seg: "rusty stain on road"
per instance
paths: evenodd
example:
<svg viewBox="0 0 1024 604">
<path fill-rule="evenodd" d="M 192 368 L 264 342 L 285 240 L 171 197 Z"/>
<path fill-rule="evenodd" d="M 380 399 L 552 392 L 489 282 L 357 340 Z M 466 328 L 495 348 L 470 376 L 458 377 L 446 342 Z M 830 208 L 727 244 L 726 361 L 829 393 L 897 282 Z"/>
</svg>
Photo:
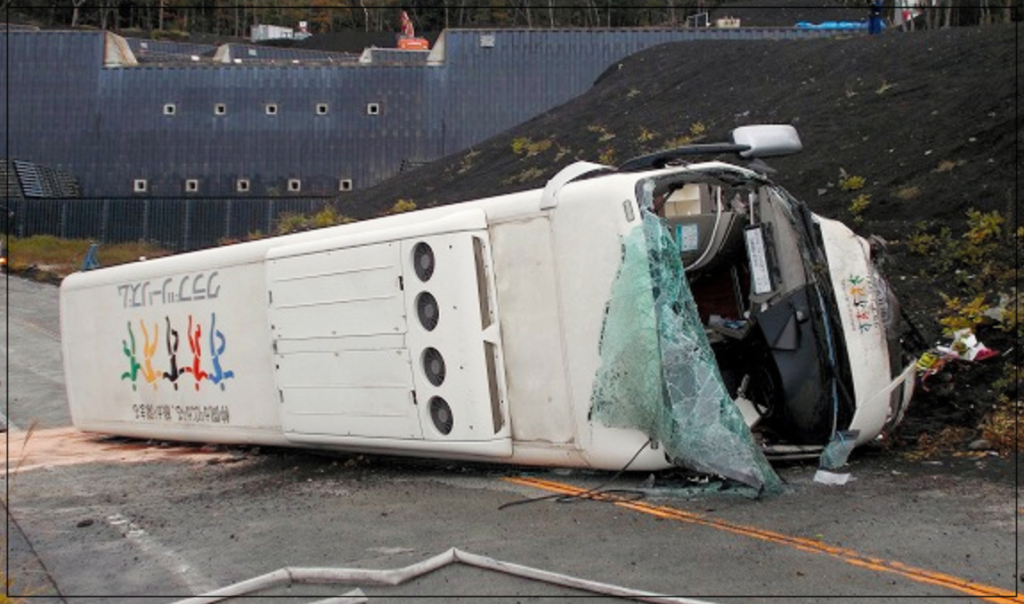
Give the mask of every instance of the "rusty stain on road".
<svg viewBox="0 0 1024 604">
<path fill-rule="evenodd" d="M 0 468 L 0 475 L 4 475 L 51 467 L 95 463 L 138 463 L 169 460 L 180 460 L 196 463 L 222 462 L 237 459 L 230 452 L 203 450 L 200 445 L 177 444 L 166 446 L 153 446 L 142 440 L 125 441 L 121 439 L 114 440 L 99 434 L 83 432 L 71 427 L 17 431 L 7 433 L 7 464 Z"/>
<path fill-rule="evenodd" d="M 557 482 L 527 477 L 506 477 L 505 481 L 564 495 L 575 496 L 583 495 L 607 501 L 620 507 L 666 519 L 700 525 L 795 548 L 802 551 L 830 556 L 852 565 L 875 571 L 895 574 L 917 582 L 939 586 L 992 602 L 1003 604 L 1024 604 L 1024 597 L 1007 589 L 1003 589 L 940 573 L 907 565 L 897 561 L 887 560 L 866 555 L 847 548 L 832 546 L 816 540 L 791 536 L 759 528 L 738 524 L 683 510 L 622 499 L 613 495 L 592 494 L 585 489 Z"/>
</svg>

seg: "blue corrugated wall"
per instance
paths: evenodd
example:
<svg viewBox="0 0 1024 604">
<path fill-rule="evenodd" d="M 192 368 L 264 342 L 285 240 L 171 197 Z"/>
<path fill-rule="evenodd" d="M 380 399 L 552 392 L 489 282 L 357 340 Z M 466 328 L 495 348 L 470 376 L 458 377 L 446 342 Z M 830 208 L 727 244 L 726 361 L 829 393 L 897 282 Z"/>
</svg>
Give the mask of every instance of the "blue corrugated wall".
<svg viewBox="0 0 1024 604">
<path fill-rule="evenodd" d="M 199 179 L 200 193 L 221 194 L 234 192 L 236 179 L 250 179 L 253 192 L 274 189 L 284 193 L 288 179 L 300 179 L 302 191 L 337 191 L 339 179 L 352 179 L 357 186 L 366 186 L 396 166 L 427 138 L 423 107 L 428 101 L 424 83 L 430 73 L 422 69 L 396 67 L 153 67 L 107 70 L 100 77 L 101 112 L 118 116 L 118 125 L 99 132 L 104 147 L 118 150 L 115 165 L 133 167 L 126 179 L 147 178 L 152 195 L 182 194 L 184 179 Z M 162 114 L 166 103 L 176 105 L 173 117 Z M 377 115 L 368 114 L 367 107 L 374 102 L 380 109 Z M 91 190 L 92 183 L 82 176 L 83 190 Z M 224 105 L 224 115 L 215 114 L 215 105 Z M 267 104 L 276 105 L 276 114 L 268 115 Z M 327 105 L 325 114 L 317 114 L 317 105 Z"/>
<path fill-rule="evenodd" d="M 0 148 L 0 157 L 27 160 L 65 170 L 79 178 L 84 197 L 131 196 L 135 179 L 145 179 L 149 196 L 186 195 L 185 180 L 198 180 L 197 196 L 235 195 L 238 179 L 250 181 L 249 195 L 306 195 L 338 192 L 340 181 L 350 179 L 354 188 L 364 188 L 395 174 L 404 160 L 426 161 L 457 152 L 584 93 L 605 69 L 627 55 L 663 42 L 702 38 L 748 39 L 818 37 L 831 32 L 792 29 L 730 30 L 448 30 L 443 36 L 443 60 L 424 65 L 421 55 L 402 55 L 400 63 L 385 52 L 374 53 L 371 63 L 315 66 L 209 65 L 103 67 L 105 34 L 101 32 L 1 32 L 0 59 L 7 67 L 0 79 L 7 93 L 0 102 L 8 133 Z M 160 52 L 170 52 L 172 43 L 160 42 Z M 299 181 L 299 191 L 289 191 L 289 180 Z M 174 116 L 163 113 L 167 104 L 174 104 Z M 267 115 L 268 104 L 276 105 L 276 114 Z M 317 105 L 326 105 L 326 113 L 318 114 Z M 215 114 L 216 105 L 223 105 L 223 115 Z"/>
<path fill-rule="evenodd" d="M 99 91 L 104 52 L 102 35 L 89 32 L 10 32 L 0 47 L 0 60 L 4 66 L 0 73 L 0 82 L 6 94 L 0 97 L 0 112 L 7 134 L 0 143 L 0 156 L 12 159 L 25 159 L 77 174 L 93 173 L 103 179 L 101 172 L 112 172 L 115 168 L 96 157 L 100 150 L 96 141 L 96 133 L 106 128 L 101 119 Z"/>
</svg>

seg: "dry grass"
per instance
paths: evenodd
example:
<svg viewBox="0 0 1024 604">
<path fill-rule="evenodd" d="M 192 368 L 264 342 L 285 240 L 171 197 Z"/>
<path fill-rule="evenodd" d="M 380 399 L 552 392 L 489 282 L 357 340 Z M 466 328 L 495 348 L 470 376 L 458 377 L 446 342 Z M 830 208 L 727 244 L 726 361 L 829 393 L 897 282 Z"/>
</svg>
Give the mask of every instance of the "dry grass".
<svg viewBox="0 0 1024 604">
<path fill-rule="evenodd" d="M 2 570 L 0 570 L 0 587 L 2 587 L 2 591 L 0 591 L 0 604 L 19 604 L 24 601 L 18 598 L 11 597 L 8 595 L 14 582 L 13 580 L 5 576 Z"/>
<path fill-rule="evenodd" d="M 916 186 L 910 186 L 904 187 L 896 191 L 895 197 L 903 201 L 909 201 L 918 198 L 921 194 L 920 188 Z"/>
<path fill-rule="evenodd" d="M 918 461 L 943 456 L 952 455 L 963 449 L 963 445 L 975 435 L 976 431 L 970 428 L 952 426 L 948 426 L 936 433 L 924 433 L 918 439 L 917 446 L 911 451 L 903 454 L 908 461 Z"/>
<path fill-rule="evenodd" d="M 1018 431 L 1018 424 L 1024 412 L 1024 406 L 1021 401 L 1014 401 L 1003 397 L 986 418 L 982 425 L 983 437 L 991 443 L 992 448 L 1002 455 L 1007 455 L 1015 451 L 1024 451 L 1024 431 Z"/>
<path fill-rule="evenodd" d="M 520 183 L 524 183 L 541 178 L 546 173 L 542 169 L 534 167 L 528 168 L 521 172 L 513 176 L 502 181 L 502 184 Z"/>
<path fill-rule="evenodd" d="M 933 171 L 939 173 L 949 172 L 956 168 L 964 166 L 967 163 L 963 160 L 941 160 Z"/>
<path fill-rule="evenodd" d="M 5 574 L 4 570 L 7 568 L 7 558 L 4 556 L 0 556 L 0 604 L 23 604 L 27 601 L 22 598 L 10 596 L 15 580 Z M 31 591 L 26 595 L 32 596 Z"/>
<path fill-rule="evenodd" d="M 62 277 L 80 270 L 92 241 L 83 239 L 63 239 L 46 235 L 39 235 L 27 238 L 11 238 L 9 245 L 10 267 L 11 272 L 24 272 L 33 266 L 40 271 Z M 102 266 L 110 266 L 137 261 L 140 257 L 151 258 L 169 255 L 172 253 L 153 244 L 141 242 L 118 244 L 105 244 L 98 247 L 97 258 Z"/>
</svg>

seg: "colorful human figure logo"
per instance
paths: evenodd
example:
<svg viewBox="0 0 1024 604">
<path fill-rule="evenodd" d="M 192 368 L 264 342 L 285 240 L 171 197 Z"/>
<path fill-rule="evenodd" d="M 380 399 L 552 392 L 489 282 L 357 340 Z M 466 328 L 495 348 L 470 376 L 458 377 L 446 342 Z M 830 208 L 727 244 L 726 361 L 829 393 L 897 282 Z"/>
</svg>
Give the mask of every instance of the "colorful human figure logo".
<svg viewBox="0 0 1024 604">
<path fill-rule="evenodd" d="M 223 354 L 226 347 L 226 339 L 224 335 L 221 331 L 216 330 L 216 314 L 212 312 L 211 317 L 210 340 L 210 349 L 212 356 L 213 372 L 207 376 L 214 384 L 218 384 L 223 391 L 226 386 L 223 381 L 234 377 L 234 372 L 230 370 L 224 371 L 220 362 L 220 358 Z"/>
<path fill-rule="evenodd" d="M 193 317 L 189 314 L 187 336 L 190 349 L 193 355 L 192 366 L 184 368 L 182 372 L 192 374 L 195 380 L 194 388 L 198 391 L 200 387 L 200 382 L 209 375 L 201 368 L 201 326 L 197 323 L 194 324 Z"/>
<path fill-rule="evenodd" d="M 136 349 L 135 340 L 130 321 L 127 324 L 129 337 L 128 341 L 122 339 L 122 350 L 129 362 L 129 369 L 121 375 L 121 380 L 131 379 L 133 391 L 137 388 L 135 383 L 139 370 L 141 367 L 136 358 L 135 347 Z"/>
<path fill-rule="evenodd" d="M 186 335 L 191 359 L 187 361 L 182 359 L 183 366 L 179 366 L 180 335 L 178 330 L 174 328 L 169 317 L 165 317 L 166 370 L 158 369 L 159 323 L 153 323 L 151 331 L 144 320 L 139 320 L 143 341 L 143 359 L 139 361 L 132 322 L 127 323 L 128 337 L 122 340 L 122 351 L 129 363 L 128 369 L 121 374 L 121 379 L 131 381 L 133 390 L 137 389 L 138 377 L 140 373 L 146 383 L 151 384 L 156 391 L 163 379 L 170 382 L 176 391 L 179 386 L 179 378 L 186 373 L 193 377 L 195 390 L 200 391 L 202 381 L 209 381 L 225 390 L 225 381 L 235 377 L 235 372 L 224 368 L 224 355 L 227 348 L 227 336 L 216 327 L 216 313 L 211 313 L 208 335 L 208 364 L 204 368 L 203 347 L 204 328 L 192 315 L 188 316 Z"/>
<path fill-rule="evenodd" d="M 142 371 L 145 381 L 153 386 L 154 391 L 158 386 L 158 380 L 163 379 L 163 372 L 155 370 L 152 364 L 153 358 L 157 350 L 159 337 L 159 328 L 157 323 L 153 324 L 153 337 L 151 341 L 144 321 L 140 320 L 140 326 L 143 334 L 144 342 L 143 350 L 144 356 L 144 366 Z"/>
<path fill-rule="evenodd" d="M 177 330 L 172 329 L 169 317 L 165 317 L 167 325 L 166 344 L 170 367 L 170 371 L 164 371 L 163 378 L 169 380 L 173 385 L 176 391 L 178 387 L 177 380 L 183 372 L 178 369 L 177 360 L 177 353 L 179 342 L 179 335 Z"/>
</svg>

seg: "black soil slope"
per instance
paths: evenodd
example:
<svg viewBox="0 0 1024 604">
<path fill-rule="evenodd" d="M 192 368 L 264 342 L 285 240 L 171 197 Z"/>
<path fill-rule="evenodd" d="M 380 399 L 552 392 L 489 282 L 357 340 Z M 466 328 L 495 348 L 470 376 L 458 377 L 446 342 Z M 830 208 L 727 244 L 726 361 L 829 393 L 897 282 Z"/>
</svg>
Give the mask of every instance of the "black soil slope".
<svg viewBox="0 0 1024 604">
<path fill-rule="evenodd" d="M 939 234 L 944 226 L 958 239 L 967 231 L 967 210 L 998 212 L 1005 217 L 1000 248 L 988 264 L 1014 265 L 1019 181 L 1017 108 L 1021 67 L 1017 26 L 1006 25 L 801 41 L 688 42 L 663 45 L 635 55 L 610 68 L 587 94 L 467 151 L 401 175 L 374 188 L 339 198 L 339 210 L 358 219 L 382 213 L 401 198 L 425 207 L 542 186 L 559 169 L 577 159 L 617 164 L 688 136 L 704 142 L 724 141 L 730 128 L 751 123 L 783 123 L 796 125 L 806 146 L 802 154 L 768 162 L 779 171 L 775 179 L 821 214 L 845 221 L 863 235 L 879 235 L 889 241 L 894 261 L 888 270 L 913 324 L 930 344 L 943 338 L 938 321 L 943 295 L 969 297 L 980 287 L 992 302 L 1020 277 L 1018 272 L 980 285 L 968 266 L 955 274 L 952 264 L 930 254 L 915 253 L 908 244 L 915 233 Z M 911 436 L 949 424 L 974 426 L 999 395 L 1018 393 L 992 387 L 1013 356 L 945 371 L 951 382 L 918 397 L 903 434 Z M 978 334 L 988 346 L 1019 356 L 1019 342 L 1001 330 L 989 329 Z M 862 189 L 845 192 L 840 185 L 842 173 L 866 179 Z M 552 145 L 531 155 L 525 142 L 551 141 Z M 857 213 L 851 203 L 859 195 L 870 195 L 867 207 Z"/>
</svg>

